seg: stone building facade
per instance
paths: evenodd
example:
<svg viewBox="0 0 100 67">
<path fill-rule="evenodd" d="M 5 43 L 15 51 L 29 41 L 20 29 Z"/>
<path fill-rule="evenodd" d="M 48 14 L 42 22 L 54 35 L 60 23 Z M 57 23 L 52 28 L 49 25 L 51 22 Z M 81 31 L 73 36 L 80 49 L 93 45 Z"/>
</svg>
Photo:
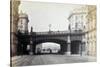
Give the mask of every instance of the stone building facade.
<svg viewBox="0 0 100 67">
<path fill-rule="evenodd" d="M 84 6 L 80 8 L 73 10 L 72 14 L 68 17 L 69 23 L 70 21 L 71 31 L 79 30 L 83 30 L 81 31 L 85 32 L 85 36 L 83 36 L 84 39 L 83 40 L 85 43 L 85 54 L 91 56 L 96 56 L 96 6 L 92 5 L 88 5 Z"/>
<path fill-rule="evenodd" d="M 17 30 L 24 34 L 27 33 L 28 33 L 28 24 L 29 20 L 28 19 L 28 15 L 24 13 L 21 12 L 19 15 L 18 26 L 17 25 Z"/>
<path fill-rule="evenodd" d="M 72 12 L 68 18 L 68 19 L 70 23 L 71 32 L 72 31 L 77 31 L 75 30 L 79 31 L 82 30 L 80 31 L 84 31 L 84 29 L 86 25 L 87 17 L 86 19 L 87 13 L 87 9 L 85 5 L 84 7 L 82 7 L 72 11 Z"/>
<path fill-rule="evenodd" d="M 11 56 L 12 56 L 16 55 L 16 51 L 17 39 L 16 35 L 17 31 L 17 27 L 18 19 L 18 11 L 19 9 L 18 8 L 20 4 L 20 1 L 18 0 L 10 0 L 10 42 L 11 48 L 10 46 L 11 50 Z"/>
<path fill-rule="evenodd" d="M 87 31 L 86 36 L 87 41 L 86 44 L 88 45 L 87 48 L 87 54 L 91 56 L 96 56 L 96 6 L 94 5 L 89 5 L 88 8 L 87 23 L 86 26 L 87 24 L 86 33 Z"/>
<path fill-rule="evenodd" d="M 18 23 L 17 28 L 17 39 L 18 37 L 17 41 L 18 39 L 17 48 L 17 55 L 28 54 L 29 48 L 27 51 L 27 46 L 31 47 L 29 45 L 29 39 L 30 41 L 28 29 L 28 24 L 29 20 L 28 19 L 28 15 L 26 13 L 20 12 L 19 15 Z"/>
<path fill-rule="evenodd" d="M 68 18 L 68 19 L 70 23 L 69 24 L 70 28 L 70 32 L 77 32 L 75 33 L 80 32 L 85 32 L 85 30 L 84 30 L 86 26 L 87 18 L 88 11 L 86 7 L 87 6 L 84 6 L 73 10 L 69 17 Z M 86 50 L 86 46 L 87 46 L 85 43 L 86 40 L 85 35 L 82 35 L 82 40 L 80 45 L 83 46 L 81 47 L 83 48 L 79 47 L 80 50 L 79 51 L 83 50 L 82 51 L 82 55 L 86 55 L 87 54 Z M 75 45 L 77 45 L 76 43 Z M 73 46 L 73 45 L 72 44 L 72 46 Z M 75 47 L 74 46 L 74 48 L 75 48 Z M 77 49 L 78 49 L 78 48 L 77 47 Z"/>
</svg>

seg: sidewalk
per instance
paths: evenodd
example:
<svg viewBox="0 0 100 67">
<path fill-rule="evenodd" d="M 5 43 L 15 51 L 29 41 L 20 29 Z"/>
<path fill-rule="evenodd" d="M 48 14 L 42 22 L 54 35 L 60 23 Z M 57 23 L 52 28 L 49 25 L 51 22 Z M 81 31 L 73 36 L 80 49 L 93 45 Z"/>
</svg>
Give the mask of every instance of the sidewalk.
<svg viewBox="0 0 100 67">
<path fill-rule="evenodd" d="M 21 58 L 23 56 L 13 56 L 15 57 L 11 57 L 12 62 L 13 61 Z"/>
</svg>

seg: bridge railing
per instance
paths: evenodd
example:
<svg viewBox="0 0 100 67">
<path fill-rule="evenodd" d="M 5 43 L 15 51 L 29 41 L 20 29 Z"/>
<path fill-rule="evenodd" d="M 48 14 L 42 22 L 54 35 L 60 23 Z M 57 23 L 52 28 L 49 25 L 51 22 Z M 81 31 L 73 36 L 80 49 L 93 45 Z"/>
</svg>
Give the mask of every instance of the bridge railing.
<svg viewBox="0 0 100 67">
<path fill-rule="evenodd" d="M 67 34 L 82 34 L 86 32 L 78 31 L 52 31 L 50 32 L 36 32 L 36 35 L 54 35 Z"/>
<path fill-rule="evenodd" d="M 71 32 L 68 31 L 53 31 L 49 32 L 36 32 L 37 35 L 43 35 L 50 34 L 48 35 L 53 34 L 67 34 Z"/>
</svg>

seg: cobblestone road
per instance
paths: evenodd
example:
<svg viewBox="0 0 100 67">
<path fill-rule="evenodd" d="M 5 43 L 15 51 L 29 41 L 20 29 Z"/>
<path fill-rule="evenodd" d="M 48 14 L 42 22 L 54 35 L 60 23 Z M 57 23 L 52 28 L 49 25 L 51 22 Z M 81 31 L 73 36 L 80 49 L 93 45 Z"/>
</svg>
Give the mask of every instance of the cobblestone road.
<svg viewBox="0 0 100 67">
<path fill-rule="evenodd" d="M 47 64 L 45 65 L 50 64 L 56 64 L 69 63 L 76 63 L 87 62 L 91 62 L 96 61 L 96 58 L 92 57 L 80 56 L 76 56 L 72 55 L 74 56 L 60 55 L 25 55 L 23 56 L 17 56 L 12 58 L 12 66 L 24 66 L 37 65 L 43 65 Z"/>
</svg>

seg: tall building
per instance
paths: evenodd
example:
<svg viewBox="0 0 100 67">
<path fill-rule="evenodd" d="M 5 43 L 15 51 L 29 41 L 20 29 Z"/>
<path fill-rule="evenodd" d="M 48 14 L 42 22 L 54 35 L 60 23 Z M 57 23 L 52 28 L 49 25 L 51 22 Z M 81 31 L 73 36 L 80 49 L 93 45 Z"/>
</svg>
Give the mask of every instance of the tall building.
<svg viewBox="0 0 100 67">
<path fill-rule="evenodd" d="M 24 13 L 21 12 L 19 15 L 18 26 L 18 31 L 19 31 L 24 34 L 27 33 L 28 33 L 28 24 L 29 20 L 28 19 L 28 15 Z"/>
<path fill-rule="evenodd" d="M 69 22 L 70 22 L 69 27 L 70 25 L 70 32 L 85 32 L 86 23 L 87 21 L 87 17 L 88 11 L 87 6 L 82 6 L 82 7 L 75 9 L 74 9 L 68 18 Z M 79 41 L 81 41 L 80 46 L 76 49 L 79 49 L 79 53 L 83 53 L 82 54 L 82 55 L 86 55 L 87 54 L 86 49 L 86 47 L 85 40 L 86 42 L 85 35 L 86 34 L 82 35 L 82 40 Z M 77 45 L 76 43 L 75 45 Z M 83 47 L 80 47 L 81 46 Z M 74 48 L 75 48 L 75 47 L 74 46 Z M 82 49 L 82 52 L 81 51 Z"/>
<path fill-rule="evenodd" d="M 85 53 L 90 56 L 96 56 L 96 6 L 92 5 L 87 5 L 89 6 L 86 6 L 73 10 L 72 14 L 68 17 L 69 23 L 70 21 L 70 25 L 71 31 L 79 30 L 77 31 L 82 30 L 83 30 L 84 33 L 85 31 L 85 35 L 83 40 L 85 41 L 85 46 L 86 44 L 85 49 Z"/>
<path fill-rule="evenodd" d="M 87 10 L 86 6 L 79 8 L 75 10 L 73 10 L 73 11 L 68 18 L 68 19 L 70 23 L 70 27 L 71 31 L 75 31 L 78 30 L 76 31 L 84 30 L 84 27 L 87 25 L 85 25 L 87 20 L 86 15 L 87 17 Z"/>
<path fill-rule="evenodd" d="M 87 54 L 91 56 L 96 56 L 96 6 L 94 5 L 89 5 L 88 8 L 88 13 L 87 18 L 88 19 L 87 22 L 86 26 L 87 24 L 86 33 L 87 31 L 86 36 L 87 41 L 86 44 L 88 45 L 87 48 Z"/>
<path fill-rule="evenodd" d="M 18 21 L 17 30 L 18 34 L 17 32 L 17 39 L 18 37 L 17 41 L 18 39 L 17 50 L 17 55 L 28 54 L 27 47 L 29 43 L 29 37 L 28 28 L 28 24 L 29 20 L 28 19 L 28 15 L 24 13 L 20 12 L 22 13 L 19 13 L 19 17 Z"/>
<path fill-rule="evenodd" d="M 10 37 L 11 41 L 10 39 L 11 51 L 11 56 L 12 56 L 16 55 L 16 51 L 17 39 L 16 35 L 17 31 L 18 18 L 18 14 L 19 8 L 18 8 L 20 4 L 20 0 L 10 0 Z"/>
</svg>

